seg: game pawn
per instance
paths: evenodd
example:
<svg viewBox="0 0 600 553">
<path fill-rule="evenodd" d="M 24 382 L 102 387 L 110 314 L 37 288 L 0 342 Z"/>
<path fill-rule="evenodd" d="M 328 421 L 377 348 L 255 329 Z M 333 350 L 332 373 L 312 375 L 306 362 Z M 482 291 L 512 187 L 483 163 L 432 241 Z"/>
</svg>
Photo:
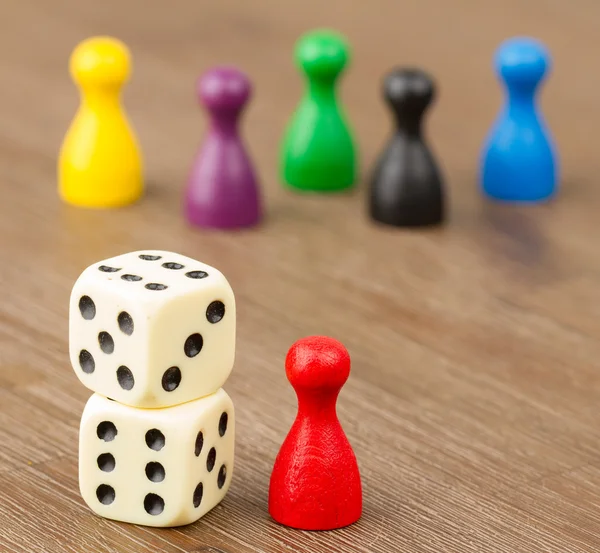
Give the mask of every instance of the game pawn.
<svg viewBox="0 0 600 553">
<path fill-rule="evenodd" d="M 237 69 L 222 67 L 213 69 L 201 77 L 198 83 L 198 95 L 210 116 L 210 127 L 205 141 L 194 162 L 188 181 L 185 196 L 185 214 L 190 223 L 200 227 L 225 229 L 252 226 L 258 223 L 262 216 L 261 198 L 257 179 L 239 132 L 239 120 L 251 93 L 251 85 L 247 77 Z"/>
<path fill-rule="evenodd" d="M 434 83 L 429 75 L 419 69 L 397 69 L 388 74 L 385 79 L 383 88 L 384 96 L 392 111 L 395 122 L 395 130 L 387 146 L 375 165 L 370 181 L 369 211 L 371 218 L 378 222 L 398 227 L 410 227 L 434 225 L 443 222 L 445 205 L 443 180 L 438 166 L 423 135 L 423 118 L 435 95 Z"/>
<path fill-rule="evenodd" d="M 81 104 L 65 137 L 59 154 L 58 169 L 59 194 L 65 202 L 78 206 L 92 208 L 113 208 L 125 206 L 138 200 L 143 192 L 141 155 L 137 141 L 120 101 L 121 88 L 129 77 L 131 64 L 129 51 L 123 43 L 110 37 L 94 37 L 84 41 L 75 48 L 70 60 L 70 71 L 81 92 Z"/>
<path fill-rule="evenodd" d="M 84 502 L 99 516 L 124 522 L 157 527 L 181 526 L 196 521 L 220 502 L 228 491 L 233 470 L 235 419 L 232 401 L 222 387 L 233 368 L 235 347 L 236 311 L 234 295 L 225 277 L 216 269 L 188 257 L 164 251 L 142 251 L 122 255 L 96 263 L 85 269 L 76 282 L 71 293 L 69 323 L 69 346 L 71 363 L 79 380 L 94 393 L 85 406 L 80 425 L 79 450 L 79 485 Z"/>
<path fill-rule="evenodd" d="M 286 376 L 295 390 L 298 400 L 298 410 L 296 418 L 276 458 L 270 480 L 268 506 L 272 518 L 281 524 L 303 530 L 330 530 L 350 525 L 360 518 L 362 511 L 362 487 L 356 457 L 336 415 L 336 401 L 342 387 L 348 379 L 350 371 L 350 357 L 345 347 L 338 341 L 328 337 L 314 336 L 299 340 L 290 348 L 285 361 Z"/>
<path fill-rule="evenodd" d="M 324 192 L 346 190 L 353 186 L 357 173 L 357 159 L 356 148 L 352 134 L 336 94 L 336 82 L 347 64 L 349 57 L 349 48 L 343 37 L 335 33 L 326 31 L 316 31 L 303 36 L 296 46 L 295 57 L 307 80 L 307 89 L 286 130 L 281 149 L 281 173 L 283 182 L 298 190 Z"/>
<path fill-rule="evenodd" d="M 537 92 L 551 65 L 550 55 L 544 45 L 532 38 L 512 38 L 503 43 L 495 54 L 496 70 L 504 86 L 506 95 L 503 108 L 489 134 L 482 150 L 480 176 L 482 192 L 489 198 L 499 201 L 521 203 L 536 203 L 548 200 L 556 194 L 558 183 L 558 161 L 556 149 L 550 132 L 538 107 Z"/>
</svg>

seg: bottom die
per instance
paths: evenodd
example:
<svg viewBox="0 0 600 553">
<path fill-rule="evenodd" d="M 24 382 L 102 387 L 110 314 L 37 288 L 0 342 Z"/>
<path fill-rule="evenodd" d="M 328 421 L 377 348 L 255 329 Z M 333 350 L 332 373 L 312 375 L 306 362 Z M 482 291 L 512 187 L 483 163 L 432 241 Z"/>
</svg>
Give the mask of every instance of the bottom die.
<svg viewBox="0 0 600 553">
<path fill-rule="evenodd" d="M 226 494 L 232 478 L 234 455 L 234 409 L 230 397 L 221 389 L 216 393 L 194 401 L 163 409 L 141 409 L 123 405 L 97 394 L 92 395 L 85 407 L 81 420 L 79 446 L 79 480 L 82 497 L 93 512 L 105 518 L 147 526 L 166 527 L 180 526 L 196 521 L 218 504 Z"/>
</svg>

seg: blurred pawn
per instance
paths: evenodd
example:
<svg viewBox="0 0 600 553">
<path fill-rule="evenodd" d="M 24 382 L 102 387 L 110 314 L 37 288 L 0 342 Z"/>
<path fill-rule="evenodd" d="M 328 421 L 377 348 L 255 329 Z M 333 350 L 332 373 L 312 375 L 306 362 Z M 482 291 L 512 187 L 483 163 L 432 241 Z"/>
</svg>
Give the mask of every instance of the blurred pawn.
<svg viewBox="0 0 600 553">
<path fill-rule="evenodd" d="M 376 164 L 370 180 L 369 208 L 372 219 L 378 222 L 398 227 L 412 227 L 434 225 L 441 223 L 444 217 L 444 194 L 442 178 L 436 162 L 423 136 L 422 127 L 423 118 L 435 95 L 434 85 L 430 76 L 418 69 L 396 69 L 388 74 L 384 80 L 383 89 L 384 98 L 391 109 L 395 122 L 395 130 L 388 144 Z"/>
<path fill-rule="evenodd" d="M 80 43 L 72 53 L 69 64 L 71 76 L 79 88 L 81 97 L 80 105 L 61 146 L 58 163 L 58 188 L 60 196 L 66 203 L 80 207 L 102 209 L 117 208 L 129 205 L 139 200 L 143 194 L 142 157 L 135 133 L 129 122 L 121 101 L 121 91 L 131 74 L 131 56 L 128 48 L 123 42 L 111 37 L 99 36 L 89 38 Z"/>
<path fill-rule="evenodd" d="M 206 109 L 210 118 L 210 126 L 205 140 L 194 162 L 188 181 L 185 196 L 185 215 L 190 223 L 198 227 L 227 229 L 252 226 L 258 223 L 262 215 L 260 192 L 255 174 L 238 131 L 238 121 L 251 93 L 251 85 L 247 77 L 238 69 L 218 66 L 205 74 L 198 80 L 197 89 L 200 101 Z"/>
<path fill-rule="evenodd" d="M 545 78 L 551 65 L 550 54 L 543 44 L 531 38 L 517 37 L 505 41 L 498 49 L 495 55 L 495 68 L 505 90 L 504 106 L 488 136 L 483 148 L 480 171 L 481 189 L 487 197 L 498 201 L 522 203 L 534 203 L 546 201 L 555 195 L 558 183 L 558 160 L 553 140 L 538 106 L 537 92 Z"/>
</svg>

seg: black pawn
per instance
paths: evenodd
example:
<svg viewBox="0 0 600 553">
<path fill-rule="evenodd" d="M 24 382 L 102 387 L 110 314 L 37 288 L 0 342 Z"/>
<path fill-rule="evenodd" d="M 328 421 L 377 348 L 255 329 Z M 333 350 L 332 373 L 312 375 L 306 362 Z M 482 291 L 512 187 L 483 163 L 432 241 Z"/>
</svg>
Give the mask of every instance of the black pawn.
<svg viewBox="0 0 600 553">
<path fill-rule="evenodd" d="M 383 86 L 384 97 L 392 110 L 396 125 L 395 133 L 388 145 L 376 164 L 370 182 L 370 214 L 373 219 L 381 223 L 401 227 L 410 227 L 434 225 L 441 223 L 444 217 L 444 194 L 442 180 L 437 164 L 424 140 L 421 129 L 424 114 L 434 98 L 435 92 L 434 84 L 430 76 L 418 69 L 397 69 L 386 75 Z"/>
</svg>

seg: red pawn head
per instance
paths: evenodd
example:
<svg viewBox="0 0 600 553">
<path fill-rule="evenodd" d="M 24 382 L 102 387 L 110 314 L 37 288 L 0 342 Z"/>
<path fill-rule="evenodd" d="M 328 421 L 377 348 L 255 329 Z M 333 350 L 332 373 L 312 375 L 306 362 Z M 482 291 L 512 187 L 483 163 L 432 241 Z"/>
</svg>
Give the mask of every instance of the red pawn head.
<svg viewBox="0 0 600 553">
<path fill-rule="evenodd" d="M 296 391 L 315 391 L 319 390 L 328 391 L 340 390 L 347 380 L 350 373 L 350 355 L 342 343 L 332 338 L 321 336 L 311 336 L 299 340 L 292 345 L 286 357 L 285 365 L 287 378 Z"/>
<path fill-rule="evenodd" d="M 269 492 L 269 511 L 273 519 L 282 524 L 304 530 L 329 530 L 343 527 L 355 522 L 360 518 L 362 509 L 362 491 L 359 471 L 355 455 L 336 415 L 335 405 L 339 391 L 349 377 L 350 359 L 347 349 L 338 341 L 328 337 L 314 336 L 299 340 L 290 348 L 285 361 L 286 374 L 298 397 L 298 413 L 276 459 L 271 476 Z"/>
</svg>

